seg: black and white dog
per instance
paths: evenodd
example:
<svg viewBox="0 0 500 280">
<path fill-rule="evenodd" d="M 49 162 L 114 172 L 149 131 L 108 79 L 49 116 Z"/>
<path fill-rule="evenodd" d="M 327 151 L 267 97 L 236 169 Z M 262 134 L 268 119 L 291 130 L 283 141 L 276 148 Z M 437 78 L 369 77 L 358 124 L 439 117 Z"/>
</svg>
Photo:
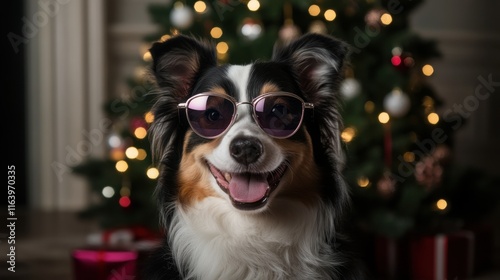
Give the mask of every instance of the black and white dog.
<svg viewBox="0 0 500 280">
<path fill-rule="evenodd" d="M 243 65 L 218 65 L 214 47 L 207 43 L 182 35 L 154 44 L 150 50 L 153 58 L 152 70 L 158 86 L 156 102 L 152 109 L 155 118 L 150 130 L 152 149 L 160 167 L 157 195 L 167 236 L 163 245 L 150 261 L 147 279 L 233 279 L 237 280 L 274 279 L 362 279 L 362 274 L 347 252 L 339 232 L 343 215 L 348 206 L 349 196 L 341 175 L 342 155 L 339 132 L 342 124 L 339 108 L 338 86 L 342 78 L 342 69 L 348 50 L 346 44 L 334 38 L 315 34 L 308 34 L 285 46 L 275 49 L 271 61 Z"/>
</svg>

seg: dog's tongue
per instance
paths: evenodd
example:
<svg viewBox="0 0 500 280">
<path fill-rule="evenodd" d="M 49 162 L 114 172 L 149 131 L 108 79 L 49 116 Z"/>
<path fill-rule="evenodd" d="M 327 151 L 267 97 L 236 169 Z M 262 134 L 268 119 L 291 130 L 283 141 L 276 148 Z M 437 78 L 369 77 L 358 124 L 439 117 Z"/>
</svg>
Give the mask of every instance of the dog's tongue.
<svg viewBox="0 0 500 280">
<path fill-rule="evenodd" d="M 264 175 L 252 174 L 245 173 L 243 174 L 232 174 L 232 177 L 229 183 L 229 192 L 234 201 L 245 203 L 251 203 L 256 202 L 260 200 L 266 196 L 269 186 L 266 178 Z"/>
</svg>

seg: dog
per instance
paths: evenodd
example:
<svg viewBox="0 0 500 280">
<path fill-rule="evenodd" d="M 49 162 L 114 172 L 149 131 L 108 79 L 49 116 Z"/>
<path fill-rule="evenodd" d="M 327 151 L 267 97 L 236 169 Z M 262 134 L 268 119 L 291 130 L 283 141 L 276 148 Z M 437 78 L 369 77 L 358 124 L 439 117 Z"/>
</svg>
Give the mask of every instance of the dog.
<svg viewBox="0 0 500 280">
<path fill-rule="evenodd" d="M 341 232 L 343 218 L 349 207 L 349 191 L 342 177 L 343 156 L 340 135 L 342 120 L 339 112 L 341 102 L 338 90 L 349 52 L 349 46 L 341 40 L 326 35 L 306 34 L 291 43 L 274 48 L 270 61 L 259 61 L 246 65 L 218 65 L 215 49 L 209 42 L 185 35 L 177 35 L 163 42 L 155 42 L 150 50 L 153 59 L 151 71 L 157 86 L 152 111 L 155 119 L 149 130 L 152 152 L 160 170 L 156 195 L 158 200 L 162 225 L 166 233 L 165 241 L 149 260 L 145 279 L 301 279 L 363 279 L 362 271 L 350 253 Z"/>
</svg>

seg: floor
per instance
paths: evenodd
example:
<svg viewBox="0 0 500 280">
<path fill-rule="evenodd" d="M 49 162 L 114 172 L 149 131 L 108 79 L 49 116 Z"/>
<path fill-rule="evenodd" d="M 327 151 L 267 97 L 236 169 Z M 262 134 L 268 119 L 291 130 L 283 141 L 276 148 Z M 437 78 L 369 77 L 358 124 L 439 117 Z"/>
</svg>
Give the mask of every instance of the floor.
<svg viewBox="0 0 500 280">
<path fill-rule="evenodd" d="M 99 231 L 99 228 L 94 224 L 90 222 L 85 222 L 77 218 L 74 213 L 47 213 L 42 212 L 30 213 L 22 213 L 18 213 L 15 232 L 16 236 L 16 252 L 15 273 L 9 272 L 5 266 L 7 259 L 8 245 L 4 241 L 7 236 L 3 228 L 1 234 L 1 250 L 0 260 L 1 266 L 0 275 L 0 279 L 25 280 L 54 280 L 74 279 L 71 258 L 71 253 L 73 249 L 81 247 L 85 244 L 88 234 Z M 496 268 L 491 271 L 476 276 L 469 280 L 492 280 L 500 279 L 500 258 L 497 257 Z M 7 217 L 0 217 L 3 221 L 7 221 Z"/>
<path fill-rule="evenodd" d="M 98 230 L 97 226 L 91 223 L 82 221 L 76 218 L 75 213 L 54 213 L 40 212 L 28 214 L 27 212 L 22 213 L 17 209 L 16 213 L 17 217 L 15 233 L 16 235 L 15 253 L 16 257 L 15 270 L 15 274 L 3 268 L 0 272 L 0 279 L 25 280 L 73 279 L 72 274 L 71 251 L 76 248 L 85 244 L 87 235 L 91 232 Z M 2 246 L 0 258 L 2 265 L 6 263 L 8 257 L 3 253 L 9 249 L 4 247 L 6 244 L 2 241 Z M 3 222 L 7 219 L 2 217 Z"/>
</svg>

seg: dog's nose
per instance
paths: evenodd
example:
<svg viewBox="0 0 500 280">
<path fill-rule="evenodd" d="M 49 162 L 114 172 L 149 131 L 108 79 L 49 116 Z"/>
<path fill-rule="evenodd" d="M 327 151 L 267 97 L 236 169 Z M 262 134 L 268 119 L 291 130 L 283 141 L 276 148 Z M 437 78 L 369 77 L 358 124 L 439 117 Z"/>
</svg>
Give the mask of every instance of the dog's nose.
<svg viewBox="0 0 500 280">
<path fill-rule="evenodd" d="M 247 165 L 252 163 L 258 160 L 258 158 L 262 155 L 263 149 L 262 143 L 258 139 L 254 137 L 238 137 L 233 140 L 230 145 L 230 152 L 232 157 L 239 163 Z"/>
</svg>

